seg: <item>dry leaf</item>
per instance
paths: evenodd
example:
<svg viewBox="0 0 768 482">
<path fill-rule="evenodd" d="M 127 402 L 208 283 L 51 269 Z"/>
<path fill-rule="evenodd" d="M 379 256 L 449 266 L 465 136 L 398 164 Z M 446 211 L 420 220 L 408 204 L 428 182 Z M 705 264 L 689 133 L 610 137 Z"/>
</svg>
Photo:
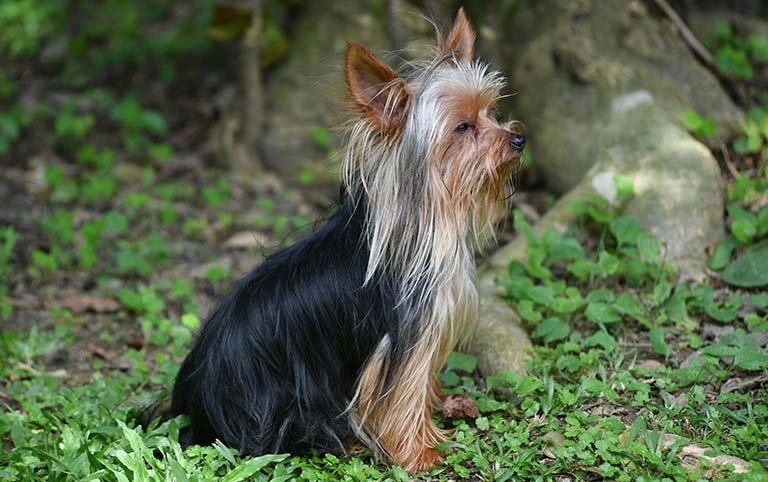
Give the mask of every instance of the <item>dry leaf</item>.
<svg viewBox="0 0 768 482">
<path fill-rule="evenodd" d="M 266 246 L 268 241 L 262 234 L 252 231 L 242 231 L 237 233 L 236 233 L 230 237 L 223 243 L 223 247 L 234 249 L 245 249 L 257 247 L 262 247 Z"/>
<path fill-rule="evenodd" d="M 478 415 L 479 411 L 474 401 L 466 394 L 460 395 L 450 395 L 443 401 L 442 408 L 442 420 L 450 420 L 460 418 L 474 418 Z"/>
<path fill-rule="evenodd" d="M 119 303 L 113 299 L 109 298 L 103 298 L 73 291 L 64 292 L 64 296 L 59 299 L 58 306 L 69 309 L 75 313 L 82 313 L 88 311 L 98 313 L 116 312 L 120 309 Z"/>
</svg>

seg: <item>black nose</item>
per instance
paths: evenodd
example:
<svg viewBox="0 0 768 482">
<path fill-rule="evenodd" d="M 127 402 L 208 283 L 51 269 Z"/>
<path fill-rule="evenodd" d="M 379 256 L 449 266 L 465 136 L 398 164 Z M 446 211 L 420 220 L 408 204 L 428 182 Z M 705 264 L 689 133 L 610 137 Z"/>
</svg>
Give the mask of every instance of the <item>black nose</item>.
<svg viewBox="0 0 768 482">
<path fill-rule="evenodd" d="M 520 151 L 524 149 L 526 139 L 524 135 L 515 134 L 511 136 L 510 143 L 510 144 L 513 149 Z"/>
</svg>

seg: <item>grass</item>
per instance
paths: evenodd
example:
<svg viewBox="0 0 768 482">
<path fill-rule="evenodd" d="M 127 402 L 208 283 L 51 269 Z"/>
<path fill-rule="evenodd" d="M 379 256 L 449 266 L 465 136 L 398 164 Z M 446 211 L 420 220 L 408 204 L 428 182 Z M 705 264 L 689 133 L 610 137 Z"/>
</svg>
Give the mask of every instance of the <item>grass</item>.
<svg viewBox="0 0 768 482">
<path fill-rule="evenodd" d="M 138 85 L 115 84 L 108 76 L 128 69 L 153 70 L 163 86 L 180 79 L 179 58 L 216 48 L 200 37 L 201 21 L 185 18 L 166 26 L 172 2 L 151 13 L 138 2 L 111 0 L 81 13 L 95 19 L 114 8 L 126 15 L 113 32 L 91 28 L 70 39 L 62 10 L 29 0 L 12 0 L 0 6 L 0 24 L 19 30 L 0 35 L 0 49 L 16 61 L 0 81 L 0 157 L 21 158 L 35 146 L 53 154 L 40 162 L 36 188 L 16 194 L 32 197 L 32 215 L 21 208 L 14 224 L 0 225 L 0 442 L 0 480 L 182 481 L 187 480 L 332 481 L 411 480 L 401 468 L 377 463 L 365 450 L 345 457 L 335 455 L 242 457 L 222 444 L 180 450 L 177 436 L 183 417 L 142 431 L 131 420 L 142 407 L 166 394 L 203 316 L 238 274 L 260 260 L 263 252 L 292 241 L 319 211 L 297 192 L 243 181 L 202 161 L 180 175 L 172 166 L 181 157 L 204 149 L 173 141 L 188 125 L 173 116 L 178 105 L 164 103 L 141 88 L 155 80 L 141 78 Z M 534 235 L 523 214 L 515 213 L 514 228 L 528 240 L 530 257 L 523 263 L 513 263 L 497 278 L 507 300 L 527 322 L 535 342 L 527 374 L 479 375 L 472 356 L 453 353 L 441 378 L 445 395 L 471 396 L 478 409 L 477 415 L 439 421 L 455 434 L 442 448 L 446 463 L 418 476 L 421 480 L 691 480 L 765 480 L 768 476 L 768 352 L 768 300 L 761 274 L 739 268 L 765 252 L 768 237 L 767 114 L 757 104 L 730 149 L 740 174 L 728 181 L 728 235 L 708 262 L 713 275 L 701 284 L 680 283 L 661 243 L 598 198 L 575 206 L 581 218 L 563 234 Z M 752 82 L 755 70 L 747 67 L 765 56 L 763 40 L 741 41 L 723 28 L 712 45 L 723 73 Z M 43 47 L 64 41 L 71 63 L 55 56 L 37 80 L 66 93 L 22 104 L 19 76 Z M 711 121 L 688 111 L 683 122 L 704 141 L 718 129 Z M 228 248 L 226 241 L 246 232 L 259 234 L 256 242 Z M 723 454 L 746 460 L 747 473 L 733 473 Z M 327 130 L 313 126 L 311 134 L 320 148 L 329 149 Z M 618 191 L 631 197 L 631 182 L 618 178 Z M 166 34 L 154 38 L 141 29 L 158 29 Z M 200 119 L 201 132 L 211 127 Z"/>
<path fill-rule="evenodd" d="M 765 383 L 768 355 L 759 341 L 768 331 L 766 294 L 675 283 L 675 268 L 664 261 L 663 247 L 629 218 L 619 216 L 599 199 L 574 207 L 584 214 L 566 235 L 550 233 L 536 238 L 519 211 L 515 216 L 515 228 L 529 238 L 529 263 L 514 263 L 498 278 L 510 301 L 531 324 L 537 342 L 527 376 L 505 373 L 483 378 L 476 373 L 474 358 L 454 354 L 441 378 L 446 394 L 469 394 L 478 405 L 478 417 L 441 422 L 456 430 L 453 439 L 442 447 L 447 455 L 445 464 L 420 477 L 430 480 L 550 480 L 568 476 L 583 480 L 761 480 L 766 475 L 768 424 Z M 78 250 L 92 238 L 97 260 L 85 273 L 99 280 L 123 280 L 124 286 L 116 291 L 116 318 L 122 313 L 137 321 L 145 342 L 120 354 L 121 366 L 116 369 L 108 357 L 93 357 L 84 379 L 73 384 L 58 359 L 67 347 L 82 348 L 82 324 L 92 318 L 55 305 L 48 309 L 53 328 L 4 333 L 2 337 L 2 398 L 6 409 L 0 416 L 0 432 L 6 448 L 0 455 L 0 475 L 5 480 L 410 480 L 402 469 L 378 464 L 365 452 L 351 456 L 292 457 L 286 454 L 244 458 L 220 444 L 181 451 L 177 440 L 182 418 L 142 431 L 130 422 L 138 410 L 169 388 L 194 332 L 199 326 L 196 292 L 215 288 L 227 277 L 206 272 L 203 280 L 164 277 L 162 268 L 172 264 L 179 231 L 153 229 L 162 222 L 162 213 L 108 211 L 76 223 L 70 215 L 76 204 L 39 220 L 49 231 L 60 271 L 86 269 L 78 259 Z M 751 463 L 752 475 L 732 474 L 721 463 L 683 464 L 679 457 L 693 443 L 705 448 L 708 455 L 729 454 Z M 200 208 L 211 212 L 227 208 L 220 194 L 208 198 Z M 33 262 L 22 276 L 34 282 L 46 267 Z M 5 254 L 17 235 L 5 227 Z M 149 184 L 138 192 L 155 199 L 157 187 Z M 118 248 L 113 259 L 103 257 L 102 245 Z M 3 266 L 15 266 L 12 255 L 0 257 Z M 724 333 L 710 339 L 707 330 L 717 329 Z M 103 287 L 95 292 L 106 298 L 110 291 Z M 212 188 L 222 190 L 223 182 L 217 180 Z"/>
</svg>

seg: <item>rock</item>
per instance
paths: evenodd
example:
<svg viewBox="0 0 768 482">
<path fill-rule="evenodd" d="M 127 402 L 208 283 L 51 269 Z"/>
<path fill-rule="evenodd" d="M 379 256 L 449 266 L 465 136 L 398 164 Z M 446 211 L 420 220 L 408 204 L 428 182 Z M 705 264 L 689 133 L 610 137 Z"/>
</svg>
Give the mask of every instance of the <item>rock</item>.
<svg viewBox="0 0 768 482">
<path fill-rule="evenodd" d="M 303 171 L 316 175 L 329 171 L 327 161 L 339 147 L 343 136 L 339 127 L 349 120 L 350 115 L 345 109 L 346 90 L 342 74 L 347 42 L 362 44 L 388 61 L 394 67 L 398 67 L 400 56 L 420 55 L 427 45 L 431 48 L 435 46 L 434 29 L 414 5 L 404 1 L 395 16 L 406 47 L 395 55 L 385 53 L 390 46 L 388 38 L 388 18 L 376 0 L 364 0 L 355 2 L 308 2 L 298 13 L 299 17 L 295 22 L 289 55 L 286 61 L 267 74 L 264 93 L 266 118 L 262 149 L 264 167 L 275 171 L 285 179 L 296 180 Z M 330 134 L 330 145 L 323 145 L 327 136 L 326 131 Z M 334 172 L 333 183 L 337 179 Z"/>
<path fill-rule="evenodd" d="M 356 42 L 376 51 L 387 47 L 386 23 L 374 14 L 373 1 L 367 1 L 341 3 L 331 2 L 308 2 L 300 12 L 294 27 L 294 36 L 288 59 L 267 76 L 265 92 L 266 127 L 262 144 L 264 166 L 288 178 L 296 178 L 301 170 L 309 165 L 325 161 L 328 156 L 328 149 L 317 145 L 311 134 L 311 128 L 329 129 L 345 120 L 339 114 L 339 107 L 344 94 L 343 79 L 341 74 L 347 42 Z M 333 145 L 338 145 L 339 138 L 334 137 Z M 337 93 L 338 98 L 334 99 L 332 92 Z"/>
<path fill-rule="evenodd" d="M 485 271 L 481 273 L 479 281 L 480 303 L 480 312 L 479 321 L 470 341 L 469 350 L 478 360 L 478 368 L 485 376 L 498 374 L 502 371 L 510 371 L 517 374 L 524 374 L 526 369 L 526 363 L 530 358 L 531 341 L 518 314 L 512 309 L 509 303 L 499 297 L 500 292 L 495 283 L 496 271 L 486 267 Z"/>
<path fill-rule="evenodd" d="M 689 135 L 682 124 L 682 112 L 691 107 L 718 123 L 718 140 L 727 136 L 743 117 L 710 72 L 699 64 L 666 18 L 654 18 L 636 1 L 630 9 L 623 0 L 571 2 L 559 0 L 526 3 L 519 10 L 507 36 L 511 45 L 527 45 L 513 56 L 507 53 L 514 86 L 518 89 L 516 116 L 527 124 L 535 168 L 541 171 L 551 189 L 560 192 L 577 189 L 578 197 L 596 192 L 610 200 L 613 194 L 604 188 L 615 173 L 634 178 L 636 195 L 624 211 L 638 220 L 645 229 L 667 243 L 667 258 L 681 266 L 683 278 L 700 279 L 704 276 L 707 248 L 718 243 L 724 234 L 722 188 L 717 163 L 707 148 Z M 568 205 L 574 196 L 569 195 L 556 205 L 560 224 L 569 222 Z M 627 12 L 622 18 L 616 11 Z"/>
<path fill-rule="evenodd" d="M 717 139 L 726 139 L 744 115 L 734 106 L 713 75 L 697 62 L 670 23 L 663 19 L 652 18 L 642 4 L 620 0 L 590 1 L 547 0 L 521 3 L 507 29 L 503 51 L 516 95 L 514 117 L 526 123 L 536 170 L 540 170 L 550 188 L 565 194 L 533 227 L 538 235 L 550 229 L 562 232 L 575 217 L 570 204 L 597 194 L 616 203 L 614 176 L 620 174 L 634 179 L 635 195 L 624 208 L 625 213 L 636 218 L 646 230 L 666 243 L 666 259 L 679 265 L 683 279 L 704 279 L 708 248 L 724 237 L 722 188 L 717 163 L 707 148 L 688 134 L 682 124 L 682 113 L 690 107 L 715 120 L 719 127 Z M 520 237 L 492 255 L 480 279 L 481 319 L 471 346 L 485 374 L 507 369 L 520 372 L 526 359 L 525 348 L 531 344 L 519 318 L 507 304 L 495 296 L 494 273 L 514 260 L 526 260 L 526 241 Z"/>
<path fill-rule="evenodd" d="M 696 468 L 705 468 L 704 477 L 711 479 L 719 479 L 725 475 L 723 469 L 730 467 L 735 474 L 744 474 L 752 472 L 752 467 L 748 462 L 740 458 L 733 456 L 724 454 L 720 455 L 712 455 L 713 450 L 691 443 L 685 438 L 672 434 L 665 434 L 661 442 L 661 446 L 663 450 L 669 450 L 674 444 L 686 443 L 675 452 L 681 463 L 686 466 Z"/>
<path fill-rule="evenodd" d="M 506 56 L 513 86 L 518 93 L 514 113 L 528 128 L 535 168 L 541 170 L 549 186 L 558 192 L 564 192 L 577 184 L 585 172 L 597 161 L 612 154 L 610 150 L 623 149 L 626 157 L 640 157 L 648 149 L 653 149 L 658 140 L 646 135 L 677 127 L 682 128 L 682 113 L 690 107 L 718 123 L 717 140 L 726 139 L 743 117 L 720 86 L 716 78 L 696 61 L 672 25 L 665 19 L 654 18 L 642 7 L 630 10 L 624 0 L 570 2 L 566 0 L 547 0 L 521 4 L 507 35 L 509 48 Z M 622 124 L 623 131 L 613 124 L 617 118 L 628 115 L 635 119 Z M 639 117 L 638 106 L 654 106 L 647 116 Z"/>
</svg>

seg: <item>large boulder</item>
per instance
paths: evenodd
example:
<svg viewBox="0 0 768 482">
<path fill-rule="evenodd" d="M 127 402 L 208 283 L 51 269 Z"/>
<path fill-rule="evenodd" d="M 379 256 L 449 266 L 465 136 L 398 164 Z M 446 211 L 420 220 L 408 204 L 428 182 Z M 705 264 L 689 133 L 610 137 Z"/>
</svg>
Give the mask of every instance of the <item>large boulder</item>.
<svg viewBox="0 0 768 482">
<path fill-rule="evenodd" d="M 533 157 L 533 167 L 542 174 L 547 185 L 556 192 L 565 193 L 533 228 L 540 234 L 549 229 L 564 231 L 575 216 L 569 205 L 597 194 L 616 203 L 615 174 L 633 178 L 636 194 L 623 208 L 625 213 L 635 217 L 645 229 L 665 242 L 667 259 L 679 265 L 683 278 L 700 280 L 705 276 L 707 249 L 723 238 L 723 193 L 718 166 L 710 151 L 683 129 L 683 112 L 690 107 L 718 122 L 718 140 L 727 138 L 743 116 L 710 72 L 700 65 L 668 21 L 650 16 L 641 3 L 622 0 L 579 1 L 545 0 L 520 3 L 508 26 L 501 46 L 515 95 L 513 115 L 527 125 Z M 471 346 L 486 374 L 505 370 L 520 371 L 527 357 L 525 347 L 531 344 L 518 315 L 498 296 L 494 283 L 495 274 L 514 260 L 524 261 L 527 257 L 526 242 L 521 236 L 492 255 L 480 277 L 481 321 Z"/>
<path fill-rule="evenodd" d="M 328 129 L 331 136 L 331 146 L 338 146 L 340 134 L 331 128 L 347 120 L 342 108 L 345 91 L 343 83 L 342 69 L 347 42 L 357 42 L 377 52 L 388 47 L 387 25 L 383 15 L 374 11 L 374 0 L 363 0 L 354 2 L 309 2 L 299 11 L 291 33 L 291 45 L 288 58 L 267 75 L 264 95 L 265 99 L 266 124 L 262 144 L 263 164 L 287 179 L 294 179 L 302 169 L 320 166 L 329 156 L 328 147 L 318 143 L 312 136 L 312 128 Z M 327 165 L 318 171 L 329 171 Z"/>
<path fill-rule="evenodd" d="M 742 116 L 713 75 L 697 61 L 670 22 L 650 15 L 638 1 L 610 0 L 573 2 L 566 0 L 544 0 L 522 4 L 508 29 L 506 56 L 513 86 L 518 93 L 515 99 L 515 116 L 525 122 L 530 133 L 535 168 L 543 174 L 548 186 L 561 193 L 574 186 L 595 162 L 618 145 L 642 133 L 643 126 L 633 127 L 630 133 L 607 131 L 619 111 L 629 109 L 634 103 L 652 100 L 655 107 L 652 117 L 641 120 L 653 124 L 682 125 L 683 112 L 690 107 L 716 121 L 719 127 L 717 136 L 721 139 L 728 137 Z M 651 138 L 636 138 L 632 145 L 645 144 L 650 149 L 657 140 Z"/>
</svg>

